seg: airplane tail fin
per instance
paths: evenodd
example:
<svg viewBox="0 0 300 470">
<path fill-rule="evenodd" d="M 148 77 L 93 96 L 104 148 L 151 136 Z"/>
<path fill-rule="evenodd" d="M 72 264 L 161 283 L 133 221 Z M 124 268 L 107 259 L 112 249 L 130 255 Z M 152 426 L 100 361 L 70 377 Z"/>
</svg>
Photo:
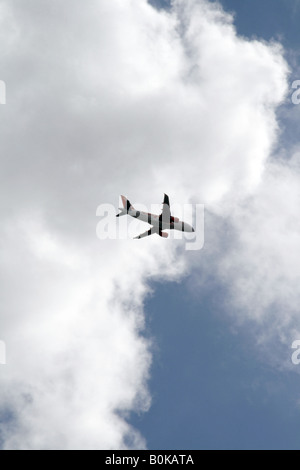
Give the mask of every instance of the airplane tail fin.
<svg viewBox="0 0 300 470">
<path fill-rule="evenodd" d="M 120 212 L 121 211 L 116 217 L 120 217 L 124 215 L 127 215 L 131 207 L 132 210 L 133 208 L 133 207 L 130 202 L 125 196 L 121 196 L 123 207 L 124 208 L 120 208 Z"/>
</svg>

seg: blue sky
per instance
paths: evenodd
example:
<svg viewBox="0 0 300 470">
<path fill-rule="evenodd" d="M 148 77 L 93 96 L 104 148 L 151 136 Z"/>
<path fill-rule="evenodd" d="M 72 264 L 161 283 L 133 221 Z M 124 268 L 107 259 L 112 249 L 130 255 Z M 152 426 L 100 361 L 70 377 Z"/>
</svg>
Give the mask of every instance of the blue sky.
<svg viewBox="0 0 300 470">
<path fill-rule="evenodd" d="M 233 328 L 226 300 L 227 293 L 222 284 L 212 279 L 203 287 L 191 288 L 193 281 L 192 277 L 178 284 L 154 284 L 154 294 L 146 303 L 148 335 L 155 338 L 156 345 L 150 383 L 153 403 L 148 413 L 132 417 L 131 422 L 143 433 L 150 449 L 300 449 L 300 413 L 299 402 L 300 376 L 294 371 L 281 371 L 274 367 L 257 352 L 253 335 L 248 334 L 247 327 Z M 281 41 L 287 51 L 287 56 L 299 49 L 299 36 L 300 2 L 265 0 L 221 0 L 222 4 L 226 10 L 235 12 L 235 23 L 238 33 L 245 36 L 262 38 L 268 41 L 273 38 Z M 289 137 L 296 135 L 297 123 L 293 123 L 281 137 L 281 146 L 290 146 Z M 205 249 L 194 254 L 197 264 L 201 265 L 208 256 L 210 240 L 207 235 Z M 291 353 L 287 348 L 284 352 L 287 362 Z M 274 343 L 274 356 L 277 351 Z M 208 235 L 211 230 L 206 226 Z M 283 125 L 288 123 L 283 119 Z"/>
<path fill-rule="evenodd" d="M 284 1 L 286 0 L 279 0 L 275 2 L 271 0 L 246 0 L 242 1 L 236 0 L 221 0 L 220 2 L 226 11 L 235 13 L 236 17 L 235 25 L 239 34 L 251 37 L 255 36 L 269 40 L 273 38 L 278 39 L 286 46 L 296 48 L 299 44 L 300 40 L 298 26 L 300 11 L 300 5 L 298 0 Z M 151 0 L 150 3 L 160 8 L 168 8 L 170 4 L 170 0 Z"/>
<path fill-rule="evenodd" d="M 222 0 L 221 2 L 225 9 L 236 13 L 236 20 L 235 22 L 238 33 L 250 37 L 256 36 L 268 40 L 274 38 L 279 40 L 288 47 L 298 47 L 300 40 L 298 32 L 298 24 L 300 12 L 299 10 L 300 6 L 298 1 L 293 1 L 288 2 L 283 0 L 279 0 L 275 2 L 271 0 L 265 0 L 261 2 L 257 0 L 247 0 L 240 2 L 237 0 Z"/>
<path fill-rule="evenodd" d="M 146 436 L 149 449 L 298 449 L 300 436 L 299 424 L 300 412 L 297 403 L 299 399 L 299 375 L 288 372 L 279 372 L 262 359 L 255 349 L 253 336 L 247 334 L 247 329 L 233 328 L 227 311 L 223 303 L 227 295 L 222 286 L 212 280 L 207 289 L 199 289 L 196 295 L 190 288 L 191 278 L 180 284 L 155 284 L 155 294 L 146 304 L 148 335 L 155 337 L 154 360 L 150 383 L 151 391 L 153 395 L 153 403 L 149 412 L 133 418 L 132 422 Z M 201 264 L 205 255 L 205 247 L 201 254 L 197 255 Z M 285 349 L 286 359 L 290 358 L 291 352 Z M 278 353 L 274 343 L 274 356 Z"/>
</svg>

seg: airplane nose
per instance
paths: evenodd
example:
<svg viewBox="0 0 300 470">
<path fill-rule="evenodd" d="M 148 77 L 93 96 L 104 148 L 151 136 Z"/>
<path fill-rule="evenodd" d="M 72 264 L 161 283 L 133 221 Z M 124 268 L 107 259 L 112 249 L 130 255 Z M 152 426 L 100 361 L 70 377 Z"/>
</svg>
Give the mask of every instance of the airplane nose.
<svg viewBox="0 0 300 470">
<path fill-rule="evenodd" d="M 190 225 L 185 223 L 184 226 L 184 230 L 187 232 L 195 232 L 194 228 Z"/>
<path fill-rule="evenodd" d="M 189 224 L 187 223 L 183 223 L 182 221 L 182 227 L 181 229 L 182 231 L 192 233 L 190 232 L 195 232 L 194 228 Z"/>
</svg>

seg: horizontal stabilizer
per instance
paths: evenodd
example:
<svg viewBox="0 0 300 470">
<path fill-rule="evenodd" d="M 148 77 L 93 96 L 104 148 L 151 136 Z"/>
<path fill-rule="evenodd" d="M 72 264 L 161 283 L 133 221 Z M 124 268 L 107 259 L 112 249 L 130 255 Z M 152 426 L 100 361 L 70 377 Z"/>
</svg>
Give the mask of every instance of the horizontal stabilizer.
<svg viewBox="0 0 300 470">
<path fill-rule="evenodd" d="M 126 197 L 122 195 L 121 198 L 123 206 L 124 207 L 118 209 L 121 211 L 120 213 L 116 215 L 116 217 L 120 217 L 128 214 L 129 210 L 134 210 L 134 209 L 130 202 Z"/>
<path fill-rule="evenodd" d="M 127 215 L 127 212 L 123 209 L 120 208 L 119 210 L 122 211 L 120 213 L 115 216 L 118 217 L 119 217 Z"/>
</svg>

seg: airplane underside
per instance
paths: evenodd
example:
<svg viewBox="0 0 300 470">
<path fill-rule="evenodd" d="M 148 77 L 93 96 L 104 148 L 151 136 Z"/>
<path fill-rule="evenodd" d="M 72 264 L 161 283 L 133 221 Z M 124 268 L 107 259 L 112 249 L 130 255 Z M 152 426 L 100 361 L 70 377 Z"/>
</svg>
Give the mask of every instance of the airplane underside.
<svg viewBox="0 0 300 470">
<path fill-rule="evenodd" d="M 123 208 L 120 209 L 121 213 L 117 214 L 117 217 L 128 215 L 132 217 L 147 223 L 152 226 L 150 229 L 134 238 L 139 239 L 147 237 L 156 234 L 163 238 L 168 238 L 169 234 L 162 230 L 177 230 L 181 231 L 194 232 L 194 229 L 190 225 L 180 221 L 179 219 L 172 216 L 170 209 L 169 197 L 165 194 L 163 204 L 163 208 L 162 212 L 160 216 L 135 210 L 129 201 L 123 196 L 121 196 L 123 204 Z"/>
<path fill-rule="evenodd" d="M 151 229 L 140 235 L 136 237 L 133 238 L 135 239 L 139 239 L 144 238 L 151 235 L 156 234 L 163 238 L 168 238 L 168 233 L 164 232 L 158 228 L 152 227 Z"/>
</svg>

